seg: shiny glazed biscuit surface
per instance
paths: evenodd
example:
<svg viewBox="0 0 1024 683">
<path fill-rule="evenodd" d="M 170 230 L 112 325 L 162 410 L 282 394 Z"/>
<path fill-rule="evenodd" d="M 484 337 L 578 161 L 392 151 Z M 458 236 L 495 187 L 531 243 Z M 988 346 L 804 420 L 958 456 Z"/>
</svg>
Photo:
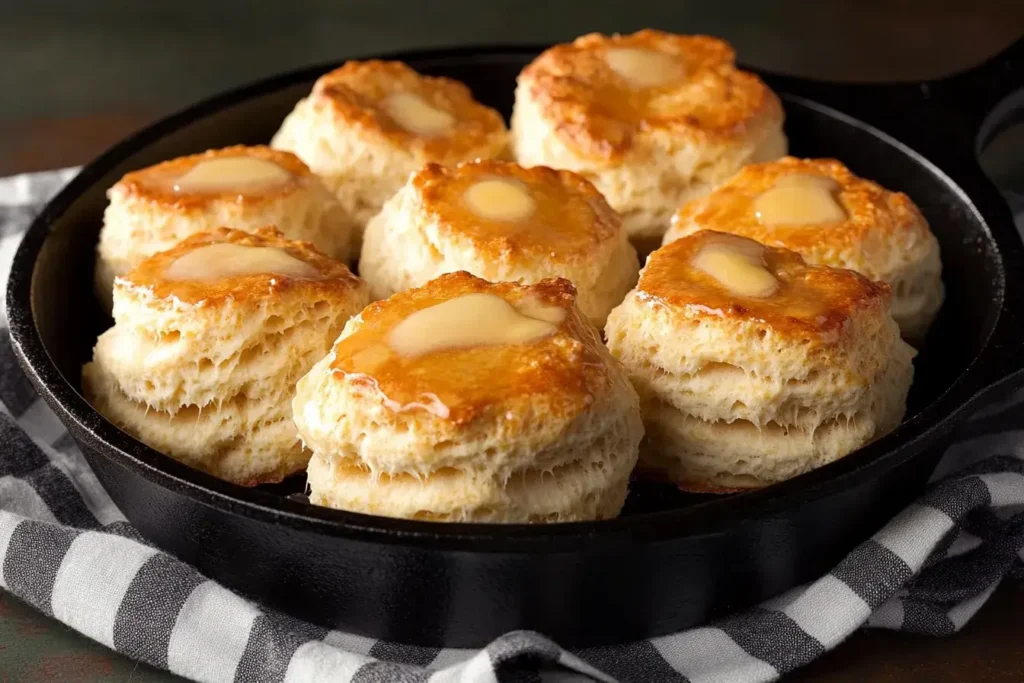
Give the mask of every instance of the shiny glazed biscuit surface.
<svg viewBox="0 0 1024 683">
<path fill-rule="evenodd" d="M 858 177 L 838 161 L 830 159 L 801 159 L 787 157 L 775 162 L 748 165 L 706 197 L 686 203 L 678 210 L 664 239 L 666 243 L 701 230 L 718 230 L 748 237 L 769 245 L 791 249 L 801 254 L 809 263 L 855 270 L 873 280 L 884 281 L 892 287 L 892 315 L 907 339 L 920 344 L 943 302 L 944 291 L 939 243 L 919 209 L 906 194 L 888 190 L 874 182 Z M 767 220 L 758 215 L 759 199 L 783 184 L 790 183 L 797 178 L 820 178 L 831 187 L 831 200 L 841 209 L 836 219 L 807 223 Z"/>
<path fill-rule="evenodd" d="M 876 245 L 880 248 L 888 246 L 884 240 L 872 240 L 872 235 L 889 238 L 929 232 L 917 207 L 905 193 L 888 191 L 876 183 L 856 176 L 840 162 L 832 159 L 804 159 L 786 157 L 777 161 L 746 166 L 729 180 L 706 197 L 689 203 L 679 209 L 665 238 L 665 243 L 700 230 L 718 230 L 748 237 L 763 243 L 795 250 L 808 257 L 814 252 L 827 249 L 839 251 Z M 761 222 L 755 212 L 755 200 L 780 179 L 795 174 L 818 176 L 834 181 L 836 185 L 835 198 L 848 215 L 845 220 L 812 225 L 769 225 Z M 870 254 L 865 254 L 863 266 L 870 270 Z"/>
<path fill-rule="evenodd" d="M 522 254 L 562 260 L 587 257 L 595 247 L 618 237 L 621 231 L 621 220 L 591 183 L 574 173 L 542 167 L 524 168 L 518 164 L 496 161 L 480 161 L 452 167 L 428 164 L 411 180 L 422 198 L 423 210 L 437 217 L 442 233 L 455 240 L 468 239 L 481 256 L 497 258 L 509 254 Z M 467 201 L 467 194 L 475 184 L 494 180 L 508 182 L 521 188 L 528 196 L 532 205 L 529 213 L 520 220 L 495 220 L 480 216 Z"/>
<path fill-rule="evenodd" d="M 550 399 L 551 419 L 564 419 L 587 408 L 596 395 L 606 393 L 609 381 L 607 364 L 598 350 L 601 341 L 573 307 L 575 289 L 564 279 L 548 280 L 526 287 L 512 283 L 492 284 L 463 272 L 442 275 L 421 288 L 403 292 L 367 307 L 361 315 L 361 324 L 355 332 L 338 340 L 331 369 L 350 382 L 374 388 L 388 400 L 403 406 L 416 404 L 429 395 L 446 408 L 446 421 L 454 424 L 467 423 L 478 417 L 504 411 L 510 425 L 517 420 L 516 405 L 529 404 L 533 396 L 544 395 Z M 461 296 L 476 293 L 494 294 L 514 305 L 531 296 L 536 303 L 567 310 L 555 333 L 530 343 L 449 348 L 409 358 L 388 348 L 386 338 L 393 328 L 413 313 Z"/>
<path fill-rule="evenodd" d="M 889 286 L 873 282 L 853 271 L 808 265 L 796 252 L 770 247 L 763 248 L 764 267 L 778 282 L 778 288 L 766 297 L 750 297 L 737 295 L 714 277 L 696 266 L 695 259 L 702 249 L 712 244 L 757 243 L 750 240 L 719 232 L 703 231 L 665 245 L 652 254 L 641 274 L 637 289 L 638 295 L 693 314 L 723 320 L 743 320 L 766 323 L 779 335 L 832 341 L 857 311 L 876 310 L 884 316 L 891 298 Z"/>
<path fill-rule="evenodd" d="M 129 196 L 171 208 L 179 212 L 186 212 L 192 209 L 202 209 L 215 202 L 256 203 L 268 201 L 293 192 L 299 184 L 315 176 L 301 160 L 292 153 L 263 146 L 245 146 L 239 145 L 177 158 L 126 174 L 115 186 Z M 248 157 L 269 162 L 286 172 L 288 177 L 282 181 L 256 184 L 252 188 L 239 187 L 184 191 L 175 190 L 175 182 L 198 165 L 209 160 Z"/>
<path fill-rule="evenodd" d="M 454 79 L 421 75 L 402 62 L 372 60 L 368 61 L 351 61 L 318 79 L 310 96 L 315 106 L 328 109 L 338 121 L 380 138 L 394 146 L 415 153 L 424 160 L 453 163 L 464 159 L 466 155 L 505 133 L 504 121 L 497 111 L 476 101 L 468 87 Z M 402 126 L 387 110 L 386 101 L 389 96 L 405 93 L 415 95 L 428 105 L 453 117 L 452 126 L 432 134 L 416 133 Z"/>
<path fill-rule="evenodd" d="M 258 230 L 255 234 L 224 228 L 192 236 L 168 251 L 162 252 L 144 261 L 122 278 L 130 285 L 150 289 L 155 297 L 160 299 L 173 297 L 185 303 L 216 302 L 227 299 L 238 303 L 277 296 L 285 290 L 299 288 L 310 290 L 311 296 L 320 291 L 354 290 L 362 287 L 362 282 L 342 263 L 326 256 L 308 243 L 287 240 L 272 225 Z M 168 269 L 180 258 L 193 251 L 215 244 L 232 244 L 244 247 L 268 247 L 278 249 L 314 268 L 319 275 L 312 277 L 294 277 L 272 273 L 257 273 L 210 279 L 172 279 L 167 276 Z"/>
<path fill-rule="evenodd" d="M 520 83 L 525 85 L 548 119 L 558 121 L 557 134 L 582 155 L 613 160 L 628 151 L 637 139 L 666 130 L 679 140 L 698 141 L 725 140 L 742 137 L 753 120 L 782 116 L 778 98 L 756 75 L 736 69 L 734 51 L 725 41 L 707 36 L 682 36 L 646 29 L 630 35 L 587 34 L 568 44 L 557 45 L 544 52 L 521 73 Z M 642 50 L 665 55 L 679 64 L 678 72 L 655 85 L 636 84 L 621 74 L 608 62 L 609 50 Z"/>
</svg>

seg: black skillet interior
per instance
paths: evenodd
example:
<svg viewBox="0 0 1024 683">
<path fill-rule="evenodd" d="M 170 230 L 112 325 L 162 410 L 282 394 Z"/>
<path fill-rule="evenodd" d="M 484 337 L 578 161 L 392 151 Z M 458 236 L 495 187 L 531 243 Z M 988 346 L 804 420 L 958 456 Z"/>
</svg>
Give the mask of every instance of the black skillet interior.
<svg viewBox="0 0 1024 683">
<path fill-rule="evenodd" d="M 78 393 L 80 370 L 97 335 L 110 324 L 92 297 L 93 254 L 105 202 L 104 191 L 125 172 L 177 156 L 232 144 L 263 144 L 327 65 L 268 80 L 199 105 L 130 139 L 90 166 L 43 214 L 24 242 L 12 273 L 9 308 L 14 340 L 37 386 L 70 427 L 117 501 L 146 534 L 223 582 L 320 623 L 415 642 L 471 645 L 510 628 L 537 627 L 569 643 L 604 642 L 663 632 L 705 619 L 708 614 L 763 598 L 822 571 L 918 491 L 935 460 L 934 452 L 920 465 L 903 467 L 949 432 L 958 409 L 985 387 L 1020 367 L 1020 287 L 1024 258 L 1005 206 L 962 146 L 930 149 L 953 119 L 931 126 L 922 102 L 908 86 L 849 88 L 783 78 L 767 78 L 783 96 L 792 154 L 841 158 L 854 172 L 908 193 L 920 206 L 942 245 L 947 299 L 918 359 L 906 422 L 897 432 L 833 465 L 764 491 L 708 500 L 654 484 L 634 485 L 623 519 L 601 523 L 524 527 L 445 525 L 382 519 L 316 508 L 293 499 L 303 486 L 301 479 L 260 490 L 240 489 L 192 471 L 128 438 L 89 409 Z M 457 576 L 486 571 L 486 553 L 560 553 L 562 579 L 546 576 L 547 564 L 529 570 L 552 590 L 575 576 L 564 592 L 585 604 L 610 588 L 589 578 L 594 570 L 619 574 L 604 557 L 600 566 L 570 554 L 603 543 L 608 550 L 647 540 L 661 544 L 648 559 L 670 572 L 681 557 L 717 553 L 711 546 L 671 546 L 689 533 L 696 544 L 711 531 L 746 547 L 741 559 L 716 556 L 698 565 L 677 566 L 675 579 L 697 570 L 706 598 L 656 596 L 635 596 L 638 612 L 622 616 L 622 625 L 591 632 L 577 620 L 568 624 L 548 612 L 570 606 L 525 586 L 521 556 L 505 567 L 521 589 L 512 606 L 470 610 L 447 625 L 397 626 L 355 609 L 359 592 L 385 591 L 388 601 L 415 616 L 424 606 L 394 592 L 394 584 L 437 570 L 446 574 L 435 587 L 437 605 L 459 594 Z M 422 555 L 395 561 L 411 574 L 383 576 L 373 589 L 360 585 L 345 593 L 352 603 L 332 603 L 319 583 L 324 577 L 274 558 L 273 547 L 286 548 L 301 536 L 328 556 L 325 566 L 352 565 L 339 545 L 346 537 L 370 544 L 381 542 L 452 553 L 437 564 Z M 422 73 L 446 75 L 466 82 L 480 100 L 510 114 L 515 76 L 537 50 L 507 48 L 423 53 L 401 57 Z M 257 533 L 278 535 L 255 548 L 202 526 L 208 510 L 225 511 L 244 528 L 252 520 L 269 523 Z M 861 117 L 909 136 L 931 158 L 942 158 L 943 171 L 886 135 L 813 101 L 816 95 L 831 103 L 848 103 Z M 281 576 L 293 576 L 306 599 L 284 601 L 279 597 Z M 734 586 L 715 585 L 711 579 L 721 561 L 750 563 L 751 567 L 722 570 Z M 644 560 L 621 577 L 644 591 Z M 132 490 L 155 482 L 151 505 Z M 891 111 L 896 102 L 915 122 L 906 126 Z M 246 557 L 247 572 L 232 568 L 231 552 Z M 807 510 L 828 496 L 835 496 L 834 506 Z M 957 125 L 981 123 L 962 111 Z M 985 94 L 1007 89 L 1005 78 Z M 477 591 L 471 601 L 489 600 Z M 482 581 L 494 588 L 496 575 Z"/>
</svg>

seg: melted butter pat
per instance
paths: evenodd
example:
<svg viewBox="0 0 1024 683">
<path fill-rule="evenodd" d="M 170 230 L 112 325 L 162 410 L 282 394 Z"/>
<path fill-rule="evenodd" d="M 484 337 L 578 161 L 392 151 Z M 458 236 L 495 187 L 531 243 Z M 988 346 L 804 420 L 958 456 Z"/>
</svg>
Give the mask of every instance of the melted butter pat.
<svg viewBox="0 0 1024 683">
<path fill-rule="evenodd" d="M 384 345 L 371 345 L 355 353 L 352 357 L 352 362 L 355 366 L 360 368 L 363 373 L 370 374 L 378 368 L 390 358 L 391 354 L 390 349 Z"/>
<path fill-rule="evenodd" d="M 510 222 L 520 221 L 530 216 L 535 211 L 535 201 L 522 183 L 495 179 L 477 182 L 467 189 L 464 195 L 465 202 L 476 215 L 487 220 Z"/>
<path fill-rule="evenodd" d="M 534 295 L 530 294 L 521 299 L 515 306 L 516 310 L 527 317 L 559 325 L 564 321 L 566 314 L 566 310 L 558 306 L 553 306 L 546 303 Z"/>
<path fill-rule="evenodd" d="M 643 49 L 629 48 L 613 48 L 606 51 L 605 60 L 609 67 L 635 87 L 655 87 L 680 78 L 684 75 L 684 69 L 682 64 L 672 56 L 661 52 Z"/>
<path fill-rule="evenodd" d="M 433 106 L 417 95 L 410 93 L 397 93 L 387 98 L 384 103 L 384 107 L 388 115 L 401 127 L 407 131 L 419 135 L 427 136 L 440 134 L 450 129 L 456 121 L 455 117 L 448 112 Z"/>
<path fill-rule="evenodd" d="M 833 179 L 819 175 L 803 174 L 789 174 L 778 179 L 772 187 L 757 197 L 754 202 L 755 215 L 762 224 L 770 226 L 781 225 L 805 225 L 845 221 L 848 215 L 835 196 L 840 186 Z"/>
<path fill-rule="evenodd" d="M 778 288 L 779 284 L 776 278 L 766 268 L 763 257 L 763 247 L 755 242 L 744 240 L 735 243 L 715 242 L 703 246 L 693 259 L 693 266 L 713 277 L 733 294 L 744 297 L 761 298 L 771 296 Z"/>
<path fill-rule="evenodd" d="M 281 184 L 291 179 L 291 174 L 273 162 L 258 158 L 245 156 L 215 158 L 201 161 L 176 180 L 173 186 L 174 192 L 213 192 L 261 189 Z"/>
<path fill-rule="evenodd" d="M 315 267 L 289 254 L 281 249 L 269 247 L 256 247 L 225 243 L 207 245 L 190 252 L 173 261 L 165 271 L 165 277 L 170 280 L 189 280 L 210 281 L 228 278 L 264 274 L 273 274 L 295 278 L 314 279 L 321 277 L 320 273 Z"/>
<path fill-rule="evenodd" d="M 476 293 L 458 297 L 413 313 L 396 325 L 388 334 L 386 340 L 391 349 L 404 356 L 413 357 L 449 349 L 486 346 L 528 344 L 554 334 L 565 315 L 565 310 L 555 306 L 528 305 L 525 311 L 518 310 L 501 297 L 492 294 Z M 543 308 L 542 317 L 538 317 L 538 308 Z"/>
</svg>

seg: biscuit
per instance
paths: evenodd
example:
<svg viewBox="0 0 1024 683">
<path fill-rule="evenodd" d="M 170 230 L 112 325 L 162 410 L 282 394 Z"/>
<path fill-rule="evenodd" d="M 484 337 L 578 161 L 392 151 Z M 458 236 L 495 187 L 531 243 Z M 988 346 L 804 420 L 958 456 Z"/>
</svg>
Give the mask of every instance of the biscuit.
<svg viewBox="0 0 1024 683">
<path fill-rule="evenodd" d="M 894 429 L 903 417 L 915 351 L 900 338 L 898 327 L 889 314 L 890 288 L 849 270 L 807 265 L 797 253 L 728 234 L 703 231 L 670 243 L 651 254 L 636 288 L 610 315 L 606 329 L 609 348 L 624 364 L 641 398 L 647 435 L 641 450 L 641 468 L 658 472 L 690 490 L 728 490 L 763 486 L 790 478 L 835 460 Z"/>
<path fill-rule="evenodd" d="M 891 312 L 905 337 L 913 341 L 922 339 L 942 304 L 944 296 L 939 245 L 918 208 L 906 194 L 887 190 L 873 182 L 856 176 L 840 162 L 832 159 L 800 159 L 787 157 L 778 161 L 748 166 L 709 195 L 682 206 L 674 217 L 665 242 L 702 230 L 716 230 L 749 237 L 765 244 L 795 250 L 811 264 L 853 269 L 871 279 L 887 282 L 893 290 Z M 801 178 L 824 178 L 841 212 L 837 220 L 794 224 L 761 220 L 756 209 L 758 199 L 781 182 L 792 181 L 794 176 Z"/>
<path fill-rule="evenodd" d="M 179 158 L 129 173 L 108 190 L 109 205 L 106 209 L 98 246 L 95 276 L 97 296 L 109 311 L 114 278 L 126 273 L 146 258 L 170 248 L 189 236 L 227 226 L 250 233 L 265 225 L 276 225 L 286 238 L 311 242 L 332 257 L 347 261 L 351 254 L 352 227 L 337 201 L 321 182 L 295 155 L 261 146 L 236 146 Z"/>
<path fill-rule="evenodd" d="M 706 36 L 681 36 L 648 29 L 627 36 L 590 34 L 548 49 L 523 70 L 518 79 L 511 129 L 516 160 L 525 166 L 542 165 L 574 171 L 589 179 L 623 217 L 627 230 L 642 252 L 658 245 L 674 211 L 684 202 L 705 194 L 745 164 L 777 158 L 786 153 L 787 142 L 782 130 L 783 112 L 779 99 L 756 75 L 736 69 L 734 50 L 723 40 Z"/>
<path fill-rule="evenodd" d="M 617 214 L 589 182 L 574 173 L 539 167 L 527 169 L 509 162 L 479 161 L 448 168 L 432 163 L 415 173 L 366 228 L 360 262 L 360 275 L 367 280 L 374 298 L 384 298 L 411 287 L 420 286 L 442 274 L 463 270 L 490 281 L 532 283 L 557 276 L 569 279 L 577 289 L 577 306 L 600 329 L 611 309 L 621 301 L 637 280 L 638 261 Z"/>
<path fill-rule="evenodd" d="M 460 271 L 372 304 L 348 323 L 330 354 L 299 381 L 293 406 L 295 422 L 306 446 L 314 452 L 307 473 L 312 503 L 372 514 L 443 521 L 531 522 L 564 521 L 615 517 L 623 504 L 642 432 L 638 398 L 621 368 L 574 304 L 575 290 L 566 279 L 545 280 L 536 284 L 490 283 Z"/>
<path fill-rule="evenodd" d="M 475 100 L 466 85 L 450 78 L 423 76 L 399 61 L 351 61 L 318 79 L 310 94 L 296 105 L 272 140 L 272 147 L 293 151 L 320 175 L 361 230 L 414 171 L 430 161 L 448 165 L 479 158 L 496 158 L 506 153 L 507 131 L 501 114 Z"/>
<path fill-rule="evenodd" d="M 303 451 L 292 422 L 290 405 L 296 381 L 327 353 L 349 317 L 361 310 L 368 300 L 368 288 L 341 263 L 317 251 L 311 244 L 286 240 L 276 229 L 266 228 L 250 233 L 225 228 L 192 236 L 170 250 L 154 255 L 114 282 L 114 326 L 97 339 L 92 362 L 83 368 L 83 388 L 89 401 L 111 421 L 154 448 L 189 465 L 244 486 L 275 481 L 304 468 L 310 453 Z"/>
</svg>

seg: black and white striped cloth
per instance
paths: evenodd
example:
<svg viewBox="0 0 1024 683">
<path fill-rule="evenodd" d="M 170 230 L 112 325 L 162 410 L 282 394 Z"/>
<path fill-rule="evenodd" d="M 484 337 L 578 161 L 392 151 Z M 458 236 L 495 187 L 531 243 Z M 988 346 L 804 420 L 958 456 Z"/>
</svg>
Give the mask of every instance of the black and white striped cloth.
<svg viewBox="0 0 1024 683">
<path fill-rule="evenodd" d="M 1024 542 L 1024 393 L 984 410 L 968 423 L 940 466 L 930 492 L 848 556 L 826 576 L 753 609 L 698 628 L 642 642 L 570 652 L 532 631 L 508 633 L 480 651 L 411 647 L 312 626 L 248 602 L 145 542 L 104 493 L 75 445 L 17 367 L 4 321 L 0 342 L 0 587 L 84 634 L 133 658 L 199 681 L 361 682 L 414 681 L 448 682 L 609 680 L 720 682 L 769 681 L 818 657 L 864 625 L 942 636 L 960 630 L 1010 571 L 1020 572 Z M 29 219 L 72 174 L 73 170 L 0 179 L 0 275 L 6 283 L 10 258 Z"/>
</svg>

